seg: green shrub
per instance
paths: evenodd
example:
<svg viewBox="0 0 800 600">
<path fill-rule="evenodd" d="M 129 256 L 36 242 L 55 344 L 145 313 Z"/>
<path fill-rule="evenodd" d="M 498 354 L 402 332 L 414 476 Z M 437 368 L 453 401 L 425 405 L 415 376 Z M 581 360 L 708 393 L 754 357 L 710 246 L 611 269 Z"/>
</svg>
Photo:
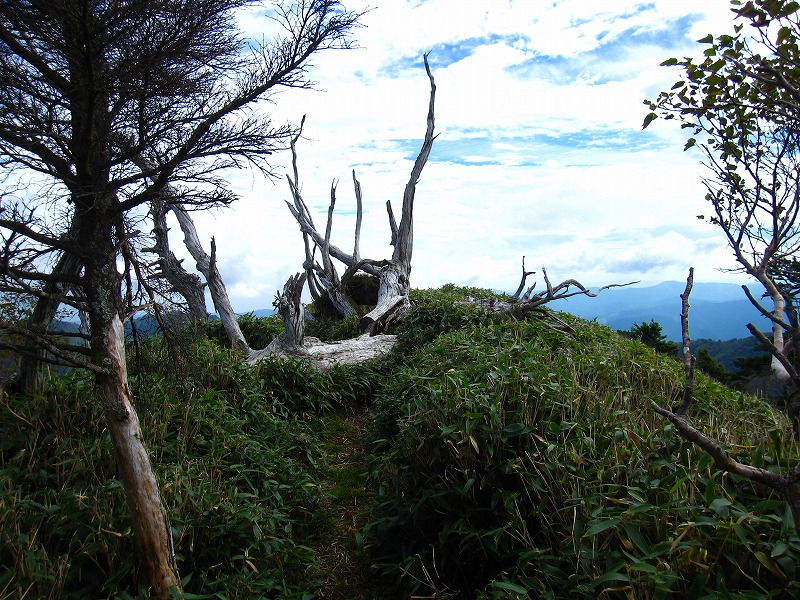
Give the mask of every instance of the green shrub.
<svg viewBox="0 0 800 600">
<path fill-rule="evenodd" d="M 138 402 L 142 426 L 162 488 L 162 496 L 171 521 L 179 569 L 189 592 L 231 598 L 310 598 L 318 581 L 313 574 L 314 556 L 305 541 L 314 538 L 308 524 L 322 496 L 317 479 L 320 447 L 309 425 L 298 416 L 322 401 L 318 382 L 297 363 L 250 368 L 230 351 L 205 341 L 196 345 L 190 369 L 177 373 L 156 356 L 167 349 L 155 342 L 145 350 L 156 354 L 147 360 L 162 366 L 147 373 L 146 385 L 139 381 L 138 391 L 149 395 Z M 101 407 L 89 377 L 78 375 L 50 380 L 46 394 L 40 397 L 7 397 L 7 408 L 0 412 L 0 597 L 79 598 L 138 594 L 138 586 L 128 512 L 120 485 L 115 479 L 111 446 L 104 429 Z M 291 388 L 303 380 L 305 387 L 299 392 Z"/>
<path fill-rule="evenodd" d="M 283 331 L 283 319 L 278 313 L 267 317 L 258 317 L 251 313 L 238 316 L 237 321 L 242 332 L 250 347 L 256 349 L 265 348 L 277 335 Z M 220 344 L 225 346 L 229 346 L 229 341 L 222 325 L 221 319 L 212 319 L 206 326 L 206 335 Z"/>
<path fill-rule="evenodd" d="M 794 567 L 800 557 L 800 545 L 786 504 L 771 496 L 764 500 L 749 482 L 717 472 L 710 460 L 675 435 L 649 408 L 650 398 L 676 402 L 682 389 L 682 366 L 600 326 L 574 321 L 575 337 L 565 337 L 536 322 L 470 318 L 414 353 L 380 394 L 374 406 L 372 476 L 379 488 L 377 515 L 367 528 L 376 566 L 384 580 L 396 582 L 398 595 L 481 597 L 700 597 L 729 592 L 740 597 L 799 596 Z M 693 423 L 731 447 L 742 459 L 758 466 L 794 467 L 797 447 L 783 448 L 782 417 L 763 403 L 699 377 Z"/>
<path fill-rule="evenodd" d="M 359 326 L 359 316 L 353 316 L 346 319 L 317 319 L 306 324 L 305 335 L 316 337 L 323 341 L 329 342 L 355 338 L 360 335 Z"/>
<path fill-rule="evenodd" d="M 410 353 L 415 349 L 429 343 L 443 333 L 485 322 L 491 318 L 483 310 L 467 302 L 472 299 L 481 299 L 499 296 L 493 292 L 482 288 L 457 287 L 451 284 L 447 284 L 438 289 L 420 290 L 411 290 L 410 297 L 412 306 L 399 327 L 399 352 Z"/>
</svg>

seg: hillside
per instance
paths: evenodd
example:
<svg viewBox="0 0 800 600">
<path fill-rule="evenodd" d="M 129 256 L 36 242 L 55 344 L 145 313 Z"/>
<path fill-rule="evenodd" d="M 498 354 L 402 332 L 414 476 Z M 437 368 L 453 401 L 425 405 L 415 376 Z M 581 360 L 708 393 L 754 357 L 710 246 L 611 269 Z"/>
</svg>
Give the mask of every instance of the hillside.
<svg viewBox="0 0 800 600">
<path fill-rule="evenodd" d="M 171 522 L 179 570 L 192 597 L 361 599 L 378 598 L 601 598 L 800 597 L 795 570 L 800 558 L 800 543 L 785 502 L 737 477 L 721 475 L 707 457 L 682 440 L 649 408 L 652 397 L 669 406 L 680 397 L 684 380 L 681 365 L 601 325 L 563 314 L 573 333 L 559 333 L 545 317 L 524 321 L 490 315 L 456 301 L 490 295 L 489 291 L 448 287 L 414 292 L 396 353 L 379 361 L 318 373 L 302 361 L 268 361 L 253 368 L 213 339 L 200 336 L 170 350 L 155 336 L 144 342 L 130 375 Z M 129 521 L 90 377 L 75 374 L 52 379 L 43 398 L 8 396 L 0 413 L 0 521 L 4 535 L 0 536 L 0 590 L 12 597 L 130 597 L 138 592 Z M 755 466 L 786 470 L 800 456 L 782 415 L 763 402 L 699 376 L 691 423 L 736 451 L 736 458 Z M 311 324 L 308 334 L 334 339 L 353 335 L 356 321 Z M 277 319 L 246 318 L 248 334 L 265 339 L 279 331 Z"/>
<path fill-rule="evenodd" d="M 736 360 L 753 356 L 757 354 L 761 355 L 767 353 L 758 347 L 758 341 L 752 336 L 747 338 L 733 339 L 724 341 L 708 339 L 692 339 L 691 344 L 693 353 L 696 353 L 699 348 L 707 348 L 711 356 L 725 367 L 729 372 L 734 373 L 737 369 Z"/>
</svg>

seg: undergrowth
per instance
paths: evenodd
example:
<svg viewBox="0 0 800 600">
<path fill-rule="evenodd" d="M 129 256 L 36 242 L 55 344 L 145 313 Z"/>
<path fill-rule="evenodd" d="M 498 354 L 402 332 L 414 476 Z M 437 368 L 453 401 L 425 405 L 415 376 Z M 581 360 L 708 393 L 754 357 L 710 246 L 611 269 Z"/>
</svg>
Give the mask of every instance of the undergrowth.
<svg viewBox="0 0 800 600">
<path fill-rule="evenodd" d="M 431 343 L 418 345 L 382 390 L 372 410 L 372 476 L 379 493 L 376 516 L 366 529 L 379 578 L 391 582 L 397 597 L 540 598 L 800 597 L 796 576 L 800 547 L 786 503 L 736 476 L 719 473 L 709 459 L 672 432 L 649 408 L 650 398 L 669 404 L 679 399 L 683 382 L 681 365 L 603 327 L 564 316 L 576 331 L 571 337 L 555 332 L 541 320 L 526 322 L 475 314 L 460 306 L 450 314 L 440 306 L 438 311 L 423 307 L 423 314 L 410 317 L 426 322 L 428 334 L 411 334 Z M 739 459 L 759 467 L 789 469 L 796 465 L 798 452 L 782 416 L 757 399 L 731 391 L 702 376 L 697 382 L 693 424 L 725 444 Z"/>
<path fill-rule="evenodd" d="M 347 582 L 365 580 L 332 574 L 336 553 L 361 539 L 376 584 L 385 598 L 797 598 L 800 545 L 786 503 L 746 480 L 719 472 L 708 457 L 680 439 L 649 407 L 650 398 L 668 405 L 679 399 L 684 377 L 681 365 L 599 325 L 560 315 L 574 330 L 573 336 L 553 331 L 544 314 L 525 322 L 489 315 L 464 301 L 491 296 L 492 291 L 447 285 L 438 290 L 412 291 L 413 307 L 398 330 L 398 352 L 379 360 L 320 373 L 299 360 L 270 360 L 251 367 L 225 345 L 215 323 L 207 333 L 144 340 L 130 361 L 130 382 L 171 523 L 179 569 L 189 598 L 364 598 L 365 589 L 347 591 Z M 0 598 L 143 598 L 147 595 L 136 566 L 130 520 L 91 377 L 72 374 L 51 379 L 43 396 L 5 396 L 0 407 Z M 781 412 L 699 375 L 691 422 L 750 465 L 786 471 L 796 466 L 799 451 Z M 281 329 L 279 318 L 241 319 L 251 347 L 265 347 Z M 306 333 L 330 340 L 355 335 L 357 319 L 310 324 Z M 366 408 L 367 462 L 347 455 Z M 370 484 L 375 501 L 370 515 L 364 514 L 364 483 Z M 355 517 L 370 520 L 359 534 L 348 525 Z M 350 567 L 364 569 L 361 555 Z"/>
<path fill-rule="evenodd" d="M 300 362 L 272 362 L 253 369 L 214 342 L 196 342 L 186 369 L 174 377 L 164 347 L 153 341 L 147 349 L 146 372 L 131 374 L 142 425 L 171 522 L 179 570 L 186 589 L 203 598 L 312 598 L 314 557 L 306 541 L 315 533 L 306 527 L 320 502 L 318 483 L 321 452 L 308 416 L 331 405 L 330 380 L 310 374 Z M 42 397 L 7 397 L 5 410 L 0 410 L 0 597 L 74 598 L 144 595 L 135 565 L 129 517 L 120 483 L 114 477 L 113 457 L 98 398 L 88 377 L 79 374 L 52 379 Z"/>
</svg>

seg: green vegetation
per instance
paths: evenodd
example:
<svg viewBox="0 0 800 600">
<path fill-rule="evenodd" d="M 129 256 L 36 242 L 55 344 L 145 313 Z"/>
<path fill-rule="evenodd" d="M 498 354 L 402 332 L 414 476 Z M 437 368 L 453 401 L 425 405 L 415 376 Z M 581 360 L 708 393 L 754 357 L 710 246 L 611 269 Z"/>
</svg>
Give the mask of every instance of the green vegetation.
<svg viewBox="0 0 800 600">
<path fill-rule="evenodd" d="M 201 334 L 185 342 L 178 367 L 160 338 L 145 340 L 130 379 L 173 529 L 173 537 L 187 598 L 357 598 L 422 596 L 440 598 L 718 598 L 799 597 L 800 543 L 787 505 L 738 477 L 725 475 L 650 410 L 651 397 L 667 405 L 681 397 L 684 371 L 677 361 L 599 325 L 566 316 L 575 334 L 556 333 L 544 320 L 521 321 L 492 316 L 459 301 L 491 295 L 489 291 L 446 286 L 439 290 L 414 291 L 412 309 L 401 329 L 398 353 L 377 362 L 318 373 L 301 361 L 270 361 L 251 368 L 213 338 Z M 0 598 L 146 597 L 135 565 L 129 513 L 114 473 L 113 456 L 91 380 L 81 374 L 50 379 L 43 396 L 6 396 L 0 407 Z M 767 469 L 792 469 L 799 451 L 781 411 L 699 375 L 692 423 L 727 446 L 738 459 Z M 317 334 L 343 335 L 352 324 L 319 323 Z M 248 318 L 250 327 L 268 337 L 277 320 Z"/>
<path fill-rule="evenodd" d="M 676 343 L 668 340 L 663 332 L 662 327 L 658 322 L 652 320 L 648 323 L 635 323 L 630 330 L 617 332 L 625 337 L 639 341 L 661 353 L 672 355 L 679 356 L 680 349 Z"/>
</svg>

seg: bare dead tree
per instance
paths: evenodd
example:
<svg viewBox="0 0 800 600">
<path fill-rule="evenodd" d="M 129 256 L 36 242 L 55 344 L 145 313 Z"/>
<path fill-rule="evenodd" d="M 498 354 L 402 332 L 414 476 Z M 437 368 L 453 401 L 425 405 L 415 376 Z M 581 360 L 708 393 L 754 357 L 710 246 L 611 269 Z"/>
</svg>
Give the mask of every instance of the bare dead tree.
<svg viewBox="0 0 800 600">
<path fill-rule="evenodd" d="M 686 380 L 681 403 L 676 413 L 664 408 L 651 399 L 651 406 L 656 413 L 668 419 L 681 437 L 695 444 L 710 455 L 718 469 L 744 477 L 774 490 L 782 496 L 791 509 L 797 533 L 800 534 L 800 463 L 793 469 L 784 473 L 779 473 L 741 463 L 735 459 L 716 441 L 708 437 L 689 423 L 688 416 L 693 398 L 694 380 L 694 360 L 689 350 L 689 328 L 688 324 L 689 298 L 693 282 L 693 269 L 690 269 L 685 290 L 681 296 L 682 302 L 682 326 L 685 372 Z"/>
<path fill-rule="evenodd" d="M 204 290 L 204 285 L 199 276 L 186 270 L 170 248 L 166 216 L 171 207 L 162 197 L 152 202 L 150 212 L 153 222 L 153 234 L 154 242 L 152 247 L 144 249 L 157 255 L 158 270 L 153 277 L 164 278 L 170 285 L 172 291 L 178 294 L 184 299 L 191 319 L 197 322 L 206 322 L 208 318 Z"/>
<path fill-rule="evenodd" d="M 265 349 L 263 354 L 274 354 L 278 353 L 305 357 L 308 353 L 304 345 L 304 309 L 301 300 L 302 292 L 306 278 L 306 273 L 291 276 L 286 283 L 282 293 L 277 294 L 273 305 L 283 317 L 284 329 Z"/>
<path fill-rule="evenodd" d="M 512 296 L 499 300 L 494 298 L 475 300 L 468 303 L 477 305 L 490 312 L 501 315 L 507 314 L 519 319 L 523 319 L 531 315 L 537 315 L 556 322 L 560 331 L 571 332 L 570 327 L 545 307 L 546 303 L 579 295 L 595 297 L 607 289 L 631 285 L 636 282 L 621 284 L 612 284 L 601 287 L 593 292 L 575 279 L 567 279 L 555 285 L 552 284 L 545 269 L 542 269 L 545 285 L 545 289 L 534 293 L 536 283 L 526 288 L 527 278 L 536 271 L 526 271 L 524 255 L 522 261 L 522 276 L 516 292 Z"/>
<path fill-rule="evenodd" d="M 345 252 L 330 242 L 333 212 L 335 204 L 335 182 L 332 186 L 326 230 L 323 236 L 315 226 L 309 210 L 300 193 L 297 165 L 297 154 L 292 143 L 293 153 L 294 179 L 287 176 L 293 200 L 287 206 L 300 227 L 303 236 L 306 255 L 304 266 L 309 278 L 312 297 L 320 289 L 326 290 L 335 306 L 344 314 L 352 314 L 352 303 L 344 292 L 344 284 L 359 271 L 378 277 L 379 283 L 377 303 L 374 309 L 362 317 L 360 324 L 361 331 L 373 335 L 384 332 L 398 321 L 410 305 L 409 300 L 411 262 L 413 247 L 413 212 L 416 188 L 434 142 L 434 112 L 436 85 L 425 53 L 424 64 L 430 85 L 430 94 L 426 132 L 421 149 L 416 159 L 404 191 L 400 223 L 397 224 L 390 200 L 386 205 L 390 224 L 391 244 L 394 248 L 392 258 L 387 260 L 361 259 L 359 249 L 362 209 L 362 197 L 361 186 L 353 171 L 353 179 L 357 204 L 357 213 L 354 250 L 352 254 Z M 346 271 L 340 280 L 331 259 L 332 257 L 346 266 Z M 314 260 L 315 252 L 319 248 L 321 256 L 321 263 Z"/>
<path fill-rule="evenodd" d="M 193 221 L 187 210 L 178 204 L 173 204 L 169 207 L 177 218 L 184 236 L 184 243 L 196 262 L 197 269 L 203 274 L 208 285 L 213 304 L 221 320 L 232 347 L 246 353 L 251 351 L 249 346 L 238 324 L 237 318 L 228 296 L 226 287 L 216 264 L 216 244 L 214 239 L 211 240 L 211 255 L 206 253 L 200 241 Z"/>
<path fill-rule="evenodd" d="M 297 163 L 296 143 L 300 136 L 305 119 L 304 115 L 301 121 L 301 131 L 292 139 L 291 146 L 293 170 L 293 178 L 287 177 L 293 201 L 288 207 L 300 225 L 304 244 L 305 258 L 303 265 L 311 295 L 316 302 L 320 302 L 325 294 L 339 314 L 345 318 L 357 314 L 358 308 L 345 291 L 346 279 L 340 278 L 331 258 L 332 250 L 340 259 L 344 256 L 343 252 L 331 244 L 332 221 L 336 198 L 336 181 L 331 186 L 327 225 L 321 244 L 313 237 L 316 231 L 311 214 L 301 195 Z M 358 242 L 360 234 L 360 216 L 359 214 L 356 230 L 356 242 L 353 256 L 343 259 L 354 264 L 360 262 L 358 258 Z M 320 262 L 315 259 L 317 249 L 320 251 Z M 356 191 L 360 196 L 360 187 Z"/>
</svg>

